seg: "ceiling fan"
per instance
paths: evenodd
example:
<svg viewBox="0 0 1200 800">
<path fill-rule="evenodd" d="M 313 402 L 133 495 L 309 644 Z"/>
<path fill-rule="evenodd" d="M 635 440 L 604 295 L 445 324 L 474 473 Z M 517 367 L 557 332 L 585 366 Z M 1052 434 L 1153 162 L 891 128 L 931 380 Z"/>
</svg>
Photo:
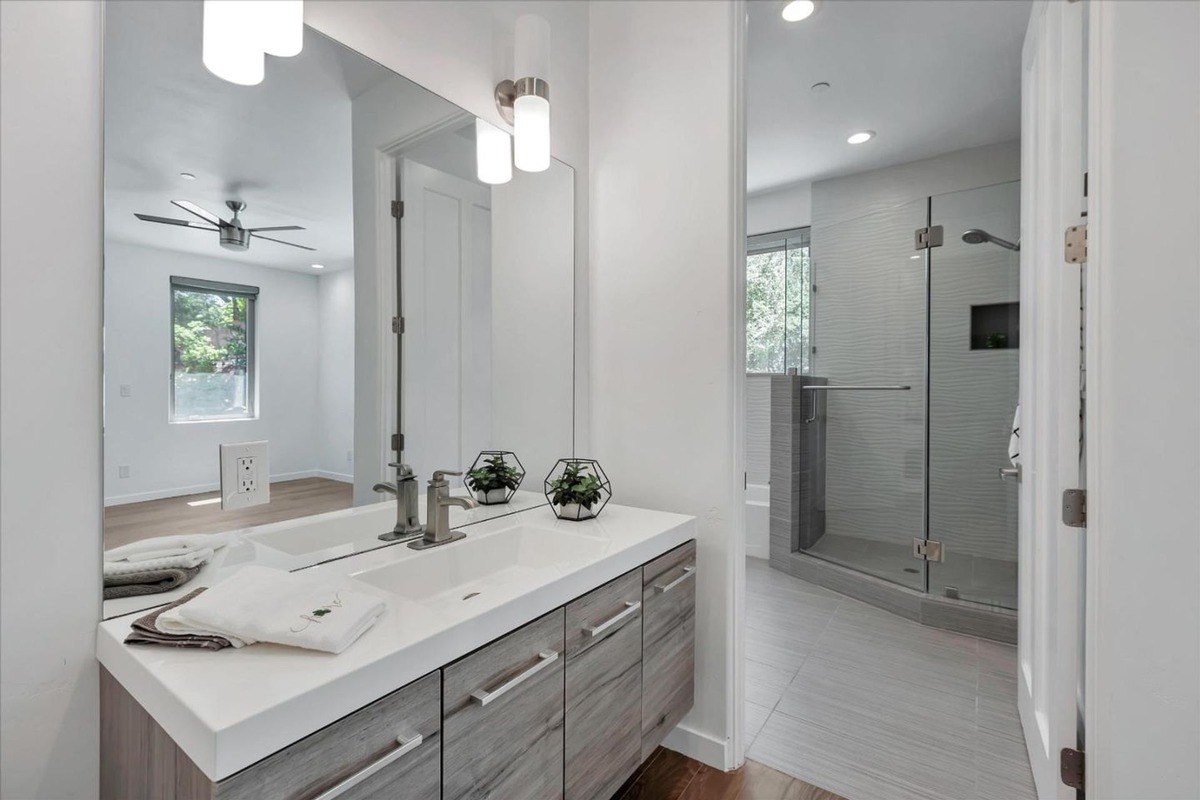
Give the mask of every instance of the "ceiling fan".
<svg viewBox="0 0 1200 800">
<path fill-rule="evenodd" d="M 171 203 L 203 220 L 205 224 L 189 220 L 169 218 L 146 214 L 134 213 L 138 219 L 145 221 L 219 232 L 221 246 L 236 251 L 245 251 L 249 249 L 251 237 L 262 239 L 314 252 L 314 248 L 261 235 L 263 231 L 306 230 L 302 227 L 296 225 L 253 228 L 244 228 L 237 215 L 247 207 L 244 202 L 232 200 L 226 201 L 226 205 L 233 213 L 232 219 L 228 221 L 222 220 L 214 214 L 186 200 L 170 200 Z"/>
</svg>

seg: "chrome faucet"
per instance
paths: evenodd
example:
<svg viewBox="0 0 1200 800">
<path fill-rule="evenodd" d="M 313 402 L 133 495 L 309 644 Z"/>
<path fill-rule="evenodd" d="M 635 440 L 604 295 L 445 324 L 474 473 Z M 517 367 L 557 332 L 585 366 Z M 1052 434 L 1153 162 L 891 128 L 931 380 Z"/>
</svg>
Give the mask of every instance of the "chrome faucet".
<svg viewBox="0 0 1200 800">
<path fill-rule="evenodd" d="M 379 539 L 385 541 L 401 541 L 415 538 L 425 532 L 419 521 L 417 476 L 409 465 L 390 461 L 389 466 L 396 469 L 396 484 L 376 483 L 372 489 L 377 492 L 394 494 L 397 500 L 397 521 L 393 530 L 379 535 Z"/>
<path fill-rule="evenodd" d="M 464 538 L 466 534 L 460 531 L 451 530 L 449 523 L 449 506 L 455 506 L 465 509 L 475 508 L 478 504 L 472 498 L 449 495 L 449 483 L 445 476 L 462 476 L 461 472 L 444 471 L 440 470 L 434 472 L 427 488 L 427 523 L 424 534 L 420 540 L 409 542 L 409 548 L 420 550 L 438 546 Z"/>
</svg>

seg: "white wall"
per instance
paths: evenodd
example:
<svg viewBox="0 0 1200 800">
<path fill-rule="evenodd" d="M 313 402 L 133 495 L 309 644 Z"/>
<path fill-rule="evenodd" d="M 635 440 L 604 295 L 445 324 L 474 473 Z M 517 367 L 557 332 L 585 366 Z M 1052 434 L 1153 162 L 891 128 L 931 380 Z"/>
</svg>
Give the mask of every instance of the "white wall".
<svg viewBox="0 0 1200 800">
<path fill-rule="evenodd" d="M 811 225 L 812 213 L 812 184 L 808 181 L 803 181 L 767 191 L 758 192 L 748 195 L 746 201 L 746 227 L 747 235 L 767 233 Z"/>
<path fill-rule="evenodd" d="M 1197 526 L 1200 472 L 1200 338 L 1197 330 L 1200 266 L 1192 233 L 1200 216 L 1200 4 L 1175 2 L 1109 2 L 1089 4 L 1090 18 L 1089 185 L 1087 418 L 1088 543 L 1086 748 L 1088 798 L 1200 798 L 1200 589 L 1200 533 Z"/>
<path fill-rule="evenodd" d="M 321 275 L 318 279 L 318 340 L 316 412 L 320 425 L 320 434 L 316 442 L 315 467 L 324 477 L 350 481 L 353 475 L 355 373 L 354 350 L 355 306 L 355 276 L 353 271 L 345 270 Z"/>
<path fill-rule="evenodd" d="M 30 2 L 0 2 L 0 265 L 0 645 L 0 796 L 7 798 L 94 798 L 98 784 L 98 673 L 93 654 L 100 611 L 101 439 L 101 127 L 100 66 L 101 5 L 90 2 Z"/>
<path fill-rule="evenodd" d="M 593 451 L 611 478 L 616 502 L 693 514 L 698 517 L 696 705 L 669 740 L 669 744 L 718 767 L 732 766 L 736 756 L 730 742 L 738 715 L 732 689 L 737 662 L 734 644 L 734 583 L 739 577 L 742 530 L 740 412 L 744 365 L 741 271 L 744 164 L 739 154 L 743 121 L 740 92 L 742 3 L 605 2 L 590 4 L 592 220 L 591 224 L 592 416 Z"/>
<path fill-rule="evenodd" d="M 3 292 L 2 468 L 0 526 L 2 553 L 2 754 L 0 794 L 6 797 L 92 797 L 98 784 L 98 742 L 94 629 L 100 614 L 101 402 L 100 353 L 101 271 L 101 5 L 90 2 L 5 2 L 0 3 L 3 68 L 0 120 L 2 126 Z M 497 120 L 491 98 L 495 82 L 512 70 L 496 67 L 496 53 L 512 36 L 512 20 L 523 10 L 540 10 L 552 24 L 554 79 L 553 146 L 556 156 L 582 169 L 588 162 L 587 8 L 584 4 L 543 2 L 348 3 L 306 2 L 307 22 L 476 113 Z M 576 183 L 576 303 L 587 313 L 587 178 L 584 172 Z M 63 452 L 71 455 L 69 494 L 41 476 L 61 473 Z M 55 581 L 27 568 L 29 564 L 54 564 Z M 37 350 L 30 350 L 26 330 L 43 332 Z M 11 467 L 17 463 L 38 468 L 17 473 Z M 586 358 L 586 334 L 576 341 Z M 577 383 L 587 401 L 585 375 Z M 6 234 L 15 228 L 27 233 L 18 238 Z M 37 617 L 24 612 L 36 604 Z"/>
<path fill-rule="evenodd" d="M 104 297 L 105 321 L 105 503 L 110 505 L 213 490 L 220 485 L 219 443 L 268 440 L 272 480 L 308 476 L 316 468 L 318 446 L 313 433 L 324 427 L 318 417 L 317 396 L 318 353 L 317 276 L 257 266 L 218 256 L 210 258 L 108 240 L 105 244 Z M 177 424 L 169 421 L 169 384 L 171 371 L 169 279 L 171 275 L 255 286 L 260 289 L 255 311 L 257 419 Z M 129 466 L 129 478 L 119 478 L 118 466 Z M 120 396 L 123 384 L 131 389 L 129 397 Z"/>
</svg>

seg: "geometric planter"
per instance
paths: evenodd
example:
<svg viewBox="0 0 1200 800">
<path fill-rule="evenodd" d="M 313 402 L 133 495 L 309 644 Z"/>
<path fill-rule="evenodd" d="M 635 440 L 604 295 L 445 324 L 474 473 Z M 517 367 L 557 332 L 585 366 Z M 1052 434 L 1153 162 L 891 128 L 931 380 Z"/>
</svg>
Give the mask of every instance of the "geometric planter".
<svg viewBox="0 0 1200 800">
<path fill-rule="evenodd" d="M 554 513 L 559 519 L 581 521 L 597 517 L 611 498 L 611 484 L 597 460 L 584 458 L 564 458 L 557 462 L 544 481 L 544 491 Z M 570 484 L 557 485 L 565 476 L 570 480 Z"/>
<path fill-rule="evenodd" d="M 493 505 L 508 504 L 525 477 L 525 469 L 513 451 L 491 450 L 483 450 L 477 457 L 464 477 L 464 483 L 478 503 L 485 505 Z M 482 480 L 474 478 L 471 473 L 479 468 L 497 467 L 510 472 L 507 481 Z"/>
</svg>

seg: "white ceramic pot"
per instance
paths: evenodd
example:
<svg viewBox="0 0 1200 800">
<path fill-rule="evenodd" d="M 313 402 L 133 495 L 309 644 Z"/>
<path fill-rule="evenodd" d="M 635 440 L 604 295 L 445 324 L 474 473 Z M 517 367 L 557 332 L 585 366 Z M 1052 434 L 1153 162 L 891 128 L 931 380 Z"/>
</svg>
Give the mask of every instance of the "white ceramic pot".
<svg viewBox="0 0 1200 800">
<path fill-rule="evenodd" d="M 502 488 L 485 491 L 476 490 L 474 493 L 476 499 L 479 503 L 487 505 L 498 504 L 502 504 L 508 502 L 508 491 Z"/>
<path fill-rule="evenodd" d="M 586 508 L 578 503 L 566 503 L 558 506 L 560 517 L 572 520 L 583 520 L 592 518 L 594 515 L 591 509 Z"/>
</svg>

